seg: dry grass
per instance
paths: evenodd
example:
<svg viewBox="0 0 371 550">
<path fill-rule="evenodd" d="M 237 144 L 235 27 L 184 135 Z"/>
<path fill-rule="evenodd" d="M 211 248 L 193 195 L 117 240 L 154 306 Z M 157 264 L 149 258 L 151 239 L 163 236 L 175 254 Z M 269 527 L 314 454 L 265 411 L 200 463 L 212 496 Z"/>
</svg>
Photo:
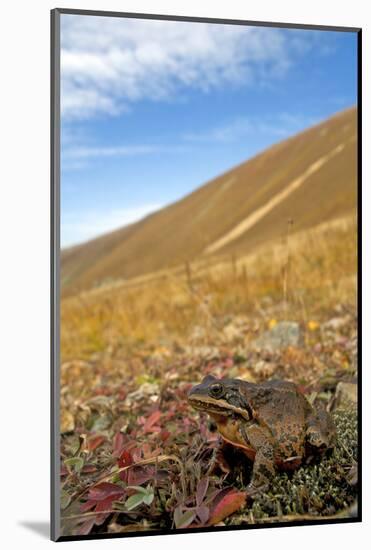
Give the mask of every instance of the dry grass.
<svg viewBox="0 0 371 550">
<path fill-rule="evenodd" d="M 223 328 L 225 318 L 231 315 L 252 314 L 269 318 L 273 312 L 276 319 L 287 318 L 306 322 L 310 319 L 321 319 L 323 311 L 340 303 L 354 307 L 356 296 L 356 221 L 349 217 L 300 234 L 291 235 L 289 230 L 282 242 L 268 245 L 253 255 L 242 257 L 236 256 L 214 259 L 212 264 L 204 261 L 155 274 L 149 277 L 130 281 L 120 286 L 94 291 L 63 299 L 61 306 L 61 361 L 86 358 L 96 351 L 124 346 L 127 350 L 144 342 L 156 347 L 170 343 L 187 341 L 195 325 L 203 328 L 206 343 L 212 343 L 215 333 Z"/>
</svg>

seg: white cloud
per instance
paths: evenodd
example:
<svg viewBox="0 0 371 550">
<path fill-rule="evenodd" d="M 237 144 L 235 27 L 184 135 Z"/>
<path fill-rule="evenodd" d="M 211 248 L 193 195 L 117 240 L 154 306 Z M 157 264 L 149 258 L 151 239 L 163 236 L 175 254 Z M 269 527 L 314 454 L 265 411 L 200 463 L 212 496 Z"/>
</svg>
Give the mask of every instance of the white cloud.
<svg viewBox="0 0 371 550">
<path fill-rule="evenodd" d="M 271 116 L 260 117 L 240 117 L 221 125 L 208 129 L 205 131 L 188 133 L 183 136 L 183 139 L 188 142 L 232 142 L 247 136 L 254 136 L 258 135 L 281 138 L 289 136 L 319 121 L 317 118 L 300 114 L 296 115 L 288 113 L 279 113 Z"/>
<path fill-rule="evenodd" d="M 212 127 L 200 132 L 192 132 L 182 135 L 180 138 L 183 143 L 166 145 L 162 144 L 104 145 L 79 145 L 79 136 L 67 132 L 62 151 L 62 162 L 63 170 L 71 171 L 86 168 L 92 159 L 114 157 L 124 157 L 143 156 L 155 154 L 186 152 L 195 143 L 229 143 L 240 140 L 246 137 L 258 135 L 282 139 L 298 132 L 317 122 L 317 118 L 300 114 L 293 114 L 284 112 L 268 116 L 241 116 L 218 126 Z"/>
<path fill-rule="evenodd" d="M 82 211 L 77 214 L 72 213 L 63 215 L 62 210 L 61 237 L 61 245 L 63 248 L 78 244 L 135 222 L 143 218 L 149 214 L 163 207 L 163 204 L 147 204 L 136 207 L 119 209 L 114 209 L 107 211 Z"/>
<path fill-rule="evenodd" d="M 213 127 L 201 132 L 194 132 L 188 133 L 183 136 L 183 140 L 190 142 L 230 142 L 246 135 L 250 134 L 253 126 L 250 118 L 246 117 L 240 117 L 224 124 Z"/>
<path fill-rule="evenodd" d="M 103 113 L 113 115 L 128 109 L 133 102 L 141 100 L 165 100 L 178 98 L 186 86 L 205 92 L 221 86 L 255 85 L 284 75 L 292 64 L 295 53 L 300 52 L 303 42 L 309 42 L 309 34 L 301 36 L 298 32 L 271 28 L 148 20 L 140 20 L 63 14 L 61 32 L 62 113 L 64 118 L 84 118 Z"/>
<path fill-rule="evenodd" d="M 67 148 L 63 153 L 63 157 L 64 161 L 77 160 L 81 160 L 102 157 L 110 157 L 133 156 L 164 153 L 171 152 L 179 152 L 184 150 L 184 147 L 175 145 L 170 146 L 154 145 L 120 145 L 116 146 L 76 146 L 71 148 Z"/>
</svg>

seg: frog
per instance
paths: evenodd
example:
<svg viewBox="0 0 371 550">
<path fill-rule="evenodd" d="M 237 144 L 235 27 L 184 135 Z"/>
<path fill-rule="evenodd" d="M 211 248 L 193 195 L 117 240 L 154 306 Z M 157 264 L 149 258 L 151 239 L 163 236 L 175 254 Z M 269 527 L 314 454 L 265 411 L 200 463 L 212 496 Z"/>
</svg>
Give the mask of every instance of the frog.
<svg viewBox="0 0 371 550">
<path fill-rule="evenodd" d="M 188 403 L 197 410 L 206 412 L 215 424 L 223 443 L 239 448 L 249 460 L 253 462 L 252 475 L 246 492 L 251 498 L 268 489 L 278 470 L 294 470 L 307 461 L 309 457 L 320 456 L 333 449 L 336 435 L 335 427 L 330 414 L 324 410 L 318 410 L 313 407 L 296 384 L 290 381 L 276 379 L 255 383 L 233 378 L 217 378 L 209 373 L 199 384 L 192 387 L 188 394 Z"/>
</svg>

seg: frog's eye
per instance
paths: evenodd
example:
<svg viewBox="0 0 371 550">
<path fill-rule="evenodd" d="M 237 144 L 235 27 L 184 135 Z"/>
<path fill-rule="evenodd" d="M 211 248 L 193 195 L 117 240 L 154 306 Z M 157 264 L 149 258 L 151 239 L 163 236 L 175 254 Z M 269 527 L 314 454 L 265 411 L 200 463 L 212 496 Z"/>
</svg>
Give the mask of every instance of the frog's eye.
<svg viewBox="0 0 371 550">
<path fill-rule="evenodd" d="M 211 396 L 216 398 L 220 398 L 222 397 L 224 393 L 224 389 L 223 385 L 219 383 L 214 383 L 216 384 L 212 384 L 209 389 L 209 392 Z"/>
</svg>

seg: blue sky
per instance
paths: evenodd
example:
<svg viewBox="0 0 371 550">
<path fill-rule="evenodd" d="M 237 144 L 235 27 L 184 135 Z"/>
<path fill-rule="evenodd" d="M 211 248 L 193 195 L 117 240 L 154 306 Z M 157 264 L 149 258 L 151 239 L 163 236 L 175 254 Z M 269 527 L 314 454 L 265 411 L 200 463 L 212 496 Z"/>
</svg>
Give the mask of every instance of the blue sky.
<svg viewBox="0 0 371 550">
<path fill-rule="evenodd" d="M 271 28 L 82 16 L 63 14 L 61 28 L 61 118 L 62 122 L 61 191 L 61 242 L 64 247 L 81 242 L 134 221 L 152 211 L 178 199 L 209 180 L 271 145 L 343 109 L 356 104 L 356 33 Z"/>
</svg>

